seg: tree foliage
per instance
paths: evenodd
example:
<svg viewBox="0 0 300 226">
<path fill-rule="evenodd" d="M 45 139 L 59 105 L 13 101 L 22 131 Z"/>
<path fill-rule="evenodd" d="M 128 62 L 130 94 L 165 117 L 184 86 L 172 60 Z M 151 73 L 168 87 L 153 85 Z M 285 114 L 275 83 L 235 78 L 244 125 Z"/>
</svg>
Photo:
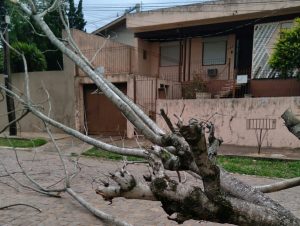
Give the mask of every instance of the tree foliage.
<svg viewBox="0 0 300 226">
<path fill-rule="evenodd" d="M 75 7 L 74 0 L 68 0 L 69 4 L 68 14 L 69 24 L 70 28 L 74 28 L 80 30 L 84 30 L 85 24 L 86 26 L 86 22 L 84 19 L 83 10 L 82 6 L 83 0 L 79 0 L 79 2 L 77 8 Z"/>
<path fill-rule="evenodd" d="M 275 46 L 275 49 L 269 61 L 270 66 L 274 69 L 279 73 L 280 77 L 286 78 L 294 76 L 295 70 L 299 75 L 300 63 L 300 18 L 295 20 L 294 26 L 290 29 L 283 29 L 280 33 L 280 37 Z"/>
<path fill-rule="evenodd" d="M 63 60 L 62 53 L 50 42 L 48 38 L 44 36 L 38 35 L 43 33 L 39 27 L 35 23 L 32 18 L 31 18 L 26 15 L 15 5 L 8 2 L 7 5 L 7 14 L 9 14 L 11 18 L 10 32 L 9 33 L 10 39 L 10 43 L 14 46 L 25 46 L 29 47 L 29 45 L 33 44 L 30 48 L 34 49 L 36 48 L 40 50 L 38 56 L 40 56 L 38 59 L 42 61 L 37 64 L 36 61 L 32 66 L 36 65 L 46 65 L 46 68 L 39 66 L 36 68 L 30 68 L 30 71 L 49 70 L 61 70 L 63 67 Z M 57 37 L 61 37 L 61 34 L 63 27 L 62 23 L 59 17 L 59 13 L 57 11 L 53 11 L 45 16 L 45 20 L 53 32 Z M 15 58 L 10 58 L 13 66 L 12 71 L 17 72 L 13 69 L 17 67 L 19 72 L 21 68 L 23 68 L 23 63 L 16 65 L 21 62 Z M 50 1 L 40 1 L 37 5 L 39 11 L 41 11 L 48 7 L 49 7 Z M 3 60 L 0 64 L 0 70 L 3 66 Z M 46 64 L 42 60 L 46 58 Z M 41 57 L 41 54 L 45 56 Z"/>
<path fill-rule="evenodd" d="M 47 66 L 46 59 L 44 55 L 37 47 L 34 43 L 30 43 L 16 42 L 11 46 L 14 48 L 19 51 L 23 53 L 27 61 L 28 71 L 39 71 L 46 70 Z M 12 59 L 11 67 L 13 72 L 24 72 L 24 67 L 22 57 L 21 57 L 13 51 L 11 53 L 11 61 Z"/>
</svg>

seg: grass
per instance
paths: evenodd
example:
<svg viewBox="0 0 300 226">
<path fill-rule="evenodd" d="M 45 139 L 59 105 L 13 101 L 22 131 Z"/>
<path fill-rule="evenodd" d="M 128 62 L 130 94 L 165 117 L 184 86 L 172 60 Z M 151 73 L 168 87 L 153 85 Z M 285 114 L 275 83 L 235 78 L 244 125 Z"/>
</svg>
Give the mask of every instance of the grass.
<svg viewBox="0 0 300 226">
<path fill-rule="evenodd" d="M 271 159 L 264 159 L 245 157 L 218 156 L 218 164 L 222 166 L 225 169 L 230 172 L 242 174 L 270 177 L 285 178 L 289 178 L 300 177 L 300 161 L 294 161 Z M 116 160 L 122 160 L 124 156 L 117 154 L 97 149 L 94 147 L 82 153 L 82 155 L 92 157 L 97 157 L 105 159 Z M 132 161 L 142 161 L 143 159 L 137 157 L 127 156 L 127 160 Z"/>
<path fill-rule="evenodd" d="M 106 159 L 115 160 L 122 160 L 124 156 L 117 154 L 98 149 L 94 147 L 82 153 L 82 155 L 92 157 L 97 157 Z M 130 156 L 127 156 L 127 160 L 130 161 L 143 161 L 144 159 L 142 158 Z"/>
<path fill-rule="evenodd" d="M 268 177 L 287 178 L 300 177 L 300 161 L 279 160 L 275 159 L 264 159 L 245 157 L 218 156 L 218 164 L 222 166 L 226 170 L 230 172 L 242 174 L 255 175 Z"/>
<path fill-rule="evenodd" d="M 27 148 L 36 147 L 41 146 L 47 143 L 48 142 L 44 139 L 39 138 L 31 139 L 12 138 L 0 138 L 0 146 L 9 147 Z"/>
</svg>

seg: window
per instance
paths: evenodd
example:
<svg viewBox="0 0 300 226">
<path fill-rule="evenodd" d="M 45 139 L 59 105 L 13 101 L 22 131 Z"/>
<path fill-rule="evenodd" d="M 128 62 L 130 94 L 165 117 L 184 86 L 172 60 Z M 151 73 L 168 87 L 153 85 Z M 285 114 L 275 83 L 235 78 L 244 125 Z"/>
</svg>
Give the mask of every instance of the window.
<svg viewBox="0 0 300 226">
<path fill-rule="evenodd" d="M 180 64 L 180 42 L 178 41 L 174 41 L 176 42 L 165 42 L 160 44 L 160 66 L 176 66 Z"/>
<path fill-rule="evenodd" d="M 214 38 L 210 38 L 204 39 L 203 44 L 203 65 L 217 65 L 226 64 L 226 59 L 227 41 L 227 37 L 218 37 Z"/>
<path fill-rule="evenodd" d="M 147 58 L 147 51 L 145 50 L 143 50 L 143 59 L 146 60 Z"/>
</svg>

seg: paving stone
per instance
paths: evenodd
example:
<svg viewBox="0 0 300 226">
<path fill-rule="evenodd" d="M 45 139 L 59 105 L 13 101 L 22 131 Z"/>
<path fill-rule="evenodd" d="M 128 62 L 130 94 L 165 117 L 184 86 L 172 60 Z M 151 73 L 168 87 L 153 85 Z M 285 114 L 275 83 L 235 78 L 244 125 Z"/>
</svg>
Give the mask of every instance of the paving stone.
<svg viewBox="0 0 300 226">
<path fill-rule="evenodd" d="M 100 226 L 105 225 L 81 206 L 67 194 L 63 194 L 61 198 L 52 198 L 21 188 L 20 193 L 4 184 L 0 183 L 0 206 L 10 203 L 25 203 L 30 204 L 42 209 L 42 213 L 37 213 L 34 209 L 22 206 L 7 209 L 0 212 L 0 225 L 11 226 L 19 225 L 42 226 L 57 226 L 62 225 L 81 226 Z M 116 198 L 110 206 L 108 202 L 103 201 L 101 197 L 95 193 L 92 183 L 93 179 L 101 176 L 101 173 L 113 172 L 122 166 L 122 163 L 89 158 L 81 158 L 79 162 L 81 163 L 81 173 L 72 181 L 72 186 L 74 190 L 93 205 L 103 211 L 116 216 L 134 225 L 143 226 L 172 226 L 177 224 L 167 219 L 167 215 L 160 206 L 162 205 L 158 202 L 138 200 L 127 200 L 123 198 Z M 48 186 L 63 176 L 63 173 L 60 161 L 56 154 L 47 152 L 39 151 L 35 157 L 35 161 L 30 161 L 33 157 L 34 152 L 18 152 L 23 165 L 33 177 L 43 184 Z M 278 201 L 300 218 L 300 188 L 293 188 L 287 190 L 270 194 L 272 198 Z M 11 172 L 20 171 L 17 166 L 13 152 L 6 149 L 0 149 L 0 158 Z M 238 175 L 239 178 L 249 184 L 256 185 L 270 183 L 277 180 L 262 177 L 244 176 Z M 138 165 L 129 165 L 128 170 L 139 178 L 144 173 L 148 171 L 145 165 L 140 164 Z M 206 222 L 200 222 L 191 220 L 184 223 L 183 226 L 207 225 L 212 226 L 217 224 Z M 69 172 L 73 171 L 73 166 L 71 161 L 66 161 Z M 16 184 L 7 178 L 0 178 L 1 181 L 9 182 L 16 187 Z M 24 182 L 28 184 L 27 180 L 19 175 L 15 175 Z M 3 167 L 0 166 L 0 175 L 5 174 Z M 66 145 L 64 146 L 70 153 L 70 146 Z M 36 174 L 42 172 L 47 174 Z"/>
</svg>

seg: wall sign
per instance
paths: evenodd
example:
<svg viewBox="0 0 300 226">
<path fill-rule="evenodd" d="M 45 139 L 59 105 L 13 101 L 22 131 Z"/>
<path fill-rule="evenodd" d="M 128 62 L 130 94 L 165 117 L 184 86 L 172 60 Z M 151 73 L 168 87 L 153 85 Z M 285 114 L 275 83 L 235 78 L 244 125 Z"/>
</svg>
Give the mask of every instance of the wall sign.
<svg viewBox="0 0 300 226">
<path fill-rule="evenodd" d="M 248 75 L 237 75 L 237 84 L 246 84 L 248 81 Z"/>
</svg>

